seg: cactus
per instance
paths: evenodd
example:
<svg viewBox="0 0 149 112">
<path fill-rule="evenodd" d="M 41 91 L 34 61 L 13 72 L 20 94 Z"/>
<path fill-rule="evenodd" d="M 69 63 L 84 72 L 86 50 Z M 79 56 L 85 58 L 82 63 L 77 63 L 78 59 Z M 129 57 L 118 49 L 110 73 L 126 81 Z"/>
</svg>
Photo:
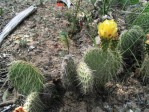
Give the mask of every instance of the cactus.
<svg viewBox="0 0 149 112">
<path fill-rule="evenodd" d="M 63 60 L 62 65 L 62 78 L 61 76 L 63 84 L 65 88 L 69 89 L 73 88 L 77 85 L 76 82 L 77 82 L 76 77 L 76 73 L 77 75 L 76 70 L 76 66 L 74 62 L 74 60 L 73 60 L 71 55 L 66 55 Z"/>
<path fill-rule="evenodd" d="M 44 88 L 41 90 L 40 97 L 41 100 L 46 107 L 46 109 L 45 107 L 46 112 L 51 112 L 55 111 L 57 112 L 62 105 L 63 107 L 63 100 L 62 100 L 65 93 L 65 91 L 62 87 L 61 84 L 62 83 L 58 81 L 58 83 L 56 80 L 56 84 L 52 83 L 52 82 L 45 84 Z"/>
<path fill-rule="evenodd" d="M 50 112 L 48 111 L 52 112 L 56 111 L 57 112 L 62 105 L 63 107 L 63 99 L 62 101 L 63 96 L 65 93 L 64 89 L 61 85 L 61 84 L 60 80 L 57 80 L 53 82 L 52 81 L 45 84 L 43 88 L 39 91 L 41 92 L 30 92 L 32 93 L 28 95 L 23 107 L 24 110 L 28 112 Z"/>
<path fill-rule="evenodd" d="M 137 62 L 138 66 L 139 64 L 143 58 L 144 54 L 144 33 L 141 27 L 137 26 L 133 26 L 130 30 L 123 32 L 120 36 L 120 40 L 118 44 L 118 46 L 122 53 L 123 57 L 123 59 L 125 63 L 128 67 L 128 68 L 132 66 L 133 64 Z"/>
<path fill-rule="evenodd" d="M 149 18 L 148 20 L 149 16 L 149 13 L 143 13 L 139 15 L 134 22 L 133 25 L 137 25 L 141 27 L 146 33 L 149 32 L 149 27 L 148 29 L 149 23 Z"/>
<path fill-rule="evenodd" d="M 139 13 L 140 15 L 143 10 L 143 7 L 140 7 L 138 4 L 138 7 L 134 6 L 129 6 L 126 10 L 124 18 L 127 26 L 129 27 L 132 26 L 133 23 L 138 16 L 139 18 Z"/>
<path fill-rule="evenodd" d="M 82 62 L 79 63 L 77 69 L 78 78 L 80 82 L 81 87 L 84 94 L 88 94 L 86 93 L 92 92 L 93 88 L 93 83 L 94 85 L 93 81 L 94 77 L 93 76 L 92 70 L 88 67 L 86 63 L 82 61 Z"/>
<path fill-rule="evenodd" d="M 90 68 L 93 72 L 95 79 L 94 77 L 95 81 L 94 79 L 95 86 L 99 87 L 103 87 L 107 82 L 114 78 L 117 74 L 122 68 L 122 58 L 119 52 L 117 51 L 111 51 L 109 48 L 105 53 L 103 50 L 95 48 L 96 49 L 92 49 L 87 52 L 84 57 L 84 61 Z"/>
<path fill-rule="evenodd" d="M 35 92 L 33 92 L 28 95 L 23 107 L 25 111 L 26 110 L 28 112 L 44 112 L 44 110 L 45 106 L 44 106 L 42 101 L 40 100 L 39 93 Z"/>
<path fill-rule="evenodd" d="M 42 87 L 43 89 L 44 78 L 40 71 L 36 67 L 29 63 L 24 61 L 18 60 L 20 61 L 16 61 L 12 62 L 9 68 L 8 79 L 9 77 L 9 79 L 12 83 L 16 90 L 20 93 L 24 95 L 28 95 L 32 92 L 36 92 L 40 90 Z"/>
<path fill-rule="evenodd" d="M 141 74 L 145 80 L 145 78 L 149 78 L 149 55 L 146 55 L 144 60 L 142 64 L 141 71 L 140 69 Z"/>
<path fill-rule="evenodd" d="M 130 27 L 134 25 L 138 25 L 139 26 L 143 29 L 145 33 L 149 32 L 149 27 L 148 29 L 149 23 L 149 18 L 148 20 L 149 16 L 148 9 L 149 4 L 145 4 L 147 5 L 144 7 L 143 7 L 140 5 L 139 4 L 136 8 L 136 6 L 132 6 L 127 9 L 125 17 L 125 21 L 128 27 Z"/>
</svg>

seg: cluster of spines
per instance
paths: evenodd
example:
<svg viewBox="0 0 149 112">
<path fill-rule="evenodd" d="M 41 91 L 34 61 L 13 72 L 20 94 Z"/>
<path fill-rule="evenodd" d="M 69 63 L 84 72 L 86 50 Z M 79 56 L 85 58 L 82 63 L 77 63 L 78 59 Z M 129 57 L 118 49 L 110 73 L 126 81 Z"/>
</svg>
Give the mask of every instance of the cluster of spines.
<svg viewBox="0 0 149 112">
<path fill-rule="evenodd" d="M 80 85 L 84 94 L 86 94 L 92 92 L 93 88 L 94 80 L 93 82 L 94 79 L 92 70 L 91 70 L 85 62 L 81 61 L 78 65 L 77 69 L 77 73 L 78 79 L 80 83 Z"/>
</svg>

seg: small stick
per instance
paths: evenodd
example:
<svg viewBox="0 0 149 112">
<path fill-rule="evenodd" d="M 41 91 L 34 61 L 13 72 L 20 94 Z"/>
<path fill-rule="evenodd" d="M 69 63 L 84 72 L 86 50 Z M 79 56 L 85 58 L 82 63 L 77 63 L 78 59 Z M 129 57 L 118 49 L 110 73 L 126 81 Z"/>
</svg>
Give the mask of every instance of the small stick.
<svg viewBox="0 0 149 112">
<path fill-rule="evenodd" d="M 21 12 L 10 21 L 4 28 L 0 34 L 0 46 L 5 37 L 7 37 L 10 33 L 10 32 L 16 28 L 19 23 L 20 23 L 27 17 L 32 13 L 36 11 L 37 7 L 31 6 L 30 7 Z"/>
<path fill-rule="evenodd" d="M 6 106 L 14 104 L 16 101 L 17 100 L 11 100 L 1 103 L 0 104 L 0 108 Z"/>
</svg>

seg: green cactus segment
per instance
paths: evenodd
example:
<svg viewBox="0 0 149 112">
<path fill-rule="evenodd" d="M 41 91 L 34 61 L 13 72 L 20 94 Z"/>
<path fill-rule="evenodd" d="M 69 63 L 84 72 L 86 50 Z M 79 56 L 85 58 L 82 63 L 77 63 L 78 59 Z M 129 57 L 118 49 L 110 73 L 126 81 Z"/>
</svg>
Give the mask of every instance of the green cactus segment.
<svg viewBox="0 0 149 112">
<path fill-rule="evenodd" d="M 92 71 L 87 65 L 85 62 L 80 62 L 77 68 L 78 79 L 80 82 L 80 84 L 82 88 L 84 94 L 91 92 L 92 92 L 93 88 L 93 76 Z"/>
<path fill-rule="evenodd" d="M 145 32 L 145 33 L 149 32 L 149 26 L 148 28 L 149 24 L 149 18 L 148 20 L 149 16 L 148 9 L 149 4 L 145 4 L 147 5 L 144 7 L 140 6 L 136 7 L 136 6 L 129 7 L 126 12 L 125 19 L 126 24 L 129 28 L 130 27 L 134 25 L 137 25 L 141 27 Z M 127 13 L 128 12 L 130 13 Z"/>
<path fill-rule="evenodd" d="M 148 28 L 149 24 L 149 18 L 148 20 L 149 16 L 149 13 L 141 13 L 141 14 L 133 18 L 132 18 L 132 14 L 127 17 L 128 19 L 127 18 L 126 23 L 127 21 L 131 21 L 130 24 L 130 25 L 137 25 L 141 27 L 144 31 L 145 33 L 149 32 L 149 26 Z M 131 19 L 129 19 L 130 17 Z M 132 23 L 133 24 L 131 24 L 131 23 Z"/>
<path fill-rule="evenodd" d="M 85 53 L 84 60 L 87 64 L 92 70 L 94 74 L 95 80 L 95 86 L 99 86 L 97 87 L 103 86 L 109 81 L 116 76 L 119 71 L 122 70 L 122 58 L 119 52 L 117 51 L 114 52 L 110 50 L 110 49 L 105 52 L 103 50 L 99 49 L 93 49 L 89 50 L 86 54 Z"/>
<path fill-rule="evenodd" d="M 133 26 L 130 30 L 126 31 L 121 34 L 120 39 L 118 46 L 122 53 L 125 60 L 127 60 L 127 62 L 132 63 L 133 63 L 139 60 L 142 60 L 144 49 L 144 35 L 145 35 L 141 27 L 137 26 Z"/>
<path fill-rule="evenodd" d="M 149 24 L 149 18 L 148 20 L 149 16 L 149 13 L 143 13 L 139 15 L 136 19 L 136 21 L 133 17 L 134 20 L 133 25 L 137 25 L 141 27 L 145 32 L 145 33 L 149 32 L 149 26 L 148 28 Z"/>
<path fill-rule="evenodd" d="M 145 80 L 145 78 L 149 78 L 149 56 L 147 55 L 146 55 L 144 60 L 142 64 L 141 71 L 141 73 L 144 78 Z"/>
<path fill-rule="evenodd" d="M 23 108 L 28 112 L 43 112 L 44 111 L 44 107 L 45 107 L 40 99 L 39 94 L 37 92 L 33 92 L 29 95 L 28 96 L 24 104 Z"/>
<path fill-rule="evenodd" d="M 24 61 L 18 60 L 20 61 L 16 61 L 12 62 L 9 68 L 9 72 L 8 75 L 9 79 L 12 83 L 16 90 L 20 93 L 24 95 L 27 95 L 31 93 L 31 92 L 35 92 L 40 90 L 43 86 L 44 80 L 44 78 L 40 71 L 36 67 L 29 63 Z"/>
<path fill-rule="evenodd" d="M 76 70 L 76 66 L 73 59 L 71 55 L 66 55 L 63 60 L 62 65 L 62 81 L 65 88 L 69 89 L 74 87 L 75 86 L 77 85 L 75 84 L 76 82 L 76 73 L 77 75 Z"/>
</svg>

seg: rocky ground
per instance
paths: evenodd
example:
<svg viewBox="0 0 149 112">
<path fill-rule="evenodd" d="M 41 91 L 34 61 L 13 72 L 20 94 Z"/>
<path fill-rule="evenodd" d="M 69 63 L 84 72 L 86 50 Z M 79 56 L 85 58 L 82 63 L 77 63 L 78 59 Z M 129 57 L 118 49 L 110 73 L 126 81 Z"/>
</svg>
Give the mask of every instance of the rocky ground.
<svg viewBox="0 0 149 112">
<path fill-rule="evenodd" d="M 47 82 L 51 80 L 51 78 L 55 78 L 60 77 L 61 73 L 61 65 L 63 57 L 67 54 L 65 49 L 59 41 L 58 37 L 60 32 L 68 27 L 69 22 L 67 20 L 64 16 L 65 12 L 69 10 L 66 8 L 63 9 L 56 6 L 55 0 L 51 0 L 42 5 L 39 4 L 39 2 L 32 0 L 0 0 L 0 6 L 3 10 L 3 14 L 0 17 L 0 33 L 5 25 L 18 13 L 33 4 L 37 4 L 37 11 L 29 17 L 24 20 L 4 41 L 0 49 L 0 104 L 4 101 L 8 101 L 13 99 L 15 93 L 12 86 L 9 82 L 5 83 L 7 78 L 7 68 L 12 61 L 22 59 L 20 60 L 25 60 L 33 63 L 37 67 L 41 70 L 45 77 Z M 100 97 L 100 96 L 85 96 L 84 97 L 76 96 L 72 92 L 67 92 L 64 98 L 64 106 L 60 108 L 60 112 L 121 112 L 149 112 L 149 85 L 142 85 L 138 80 L 134 78 L 134 73 L 132 73 L 130 78 L 126 79 L 128 80 L 118 82 L 115 86 L 109 86 L 110 90 L 115 90 L 111 94 Z M 71 41 L 70 45 L 70 49 L 69 53 L 72 54 L 76 62 L 81 59 L 81 57 L 85 50 L 93 44 L 91 39 L 87 33 L 85 29 L 82 29 L 80 33 L 76 35 L 78 39 L 77 43 L 72 41 Z M 1 106 L 0 109 L 1 112 L 11 112 L 11 110 L 3 111 L 7 108 L 12 105 L 8 105 L 6 106 Z M 25 47 L 23 41 L 21 44 L 20 40 L 26 40 Z M 122 22 L 121 18 L 117 18 L 119 22 Z M 121 27 L 122 30 L 126 27 Z"/>
</svg>

